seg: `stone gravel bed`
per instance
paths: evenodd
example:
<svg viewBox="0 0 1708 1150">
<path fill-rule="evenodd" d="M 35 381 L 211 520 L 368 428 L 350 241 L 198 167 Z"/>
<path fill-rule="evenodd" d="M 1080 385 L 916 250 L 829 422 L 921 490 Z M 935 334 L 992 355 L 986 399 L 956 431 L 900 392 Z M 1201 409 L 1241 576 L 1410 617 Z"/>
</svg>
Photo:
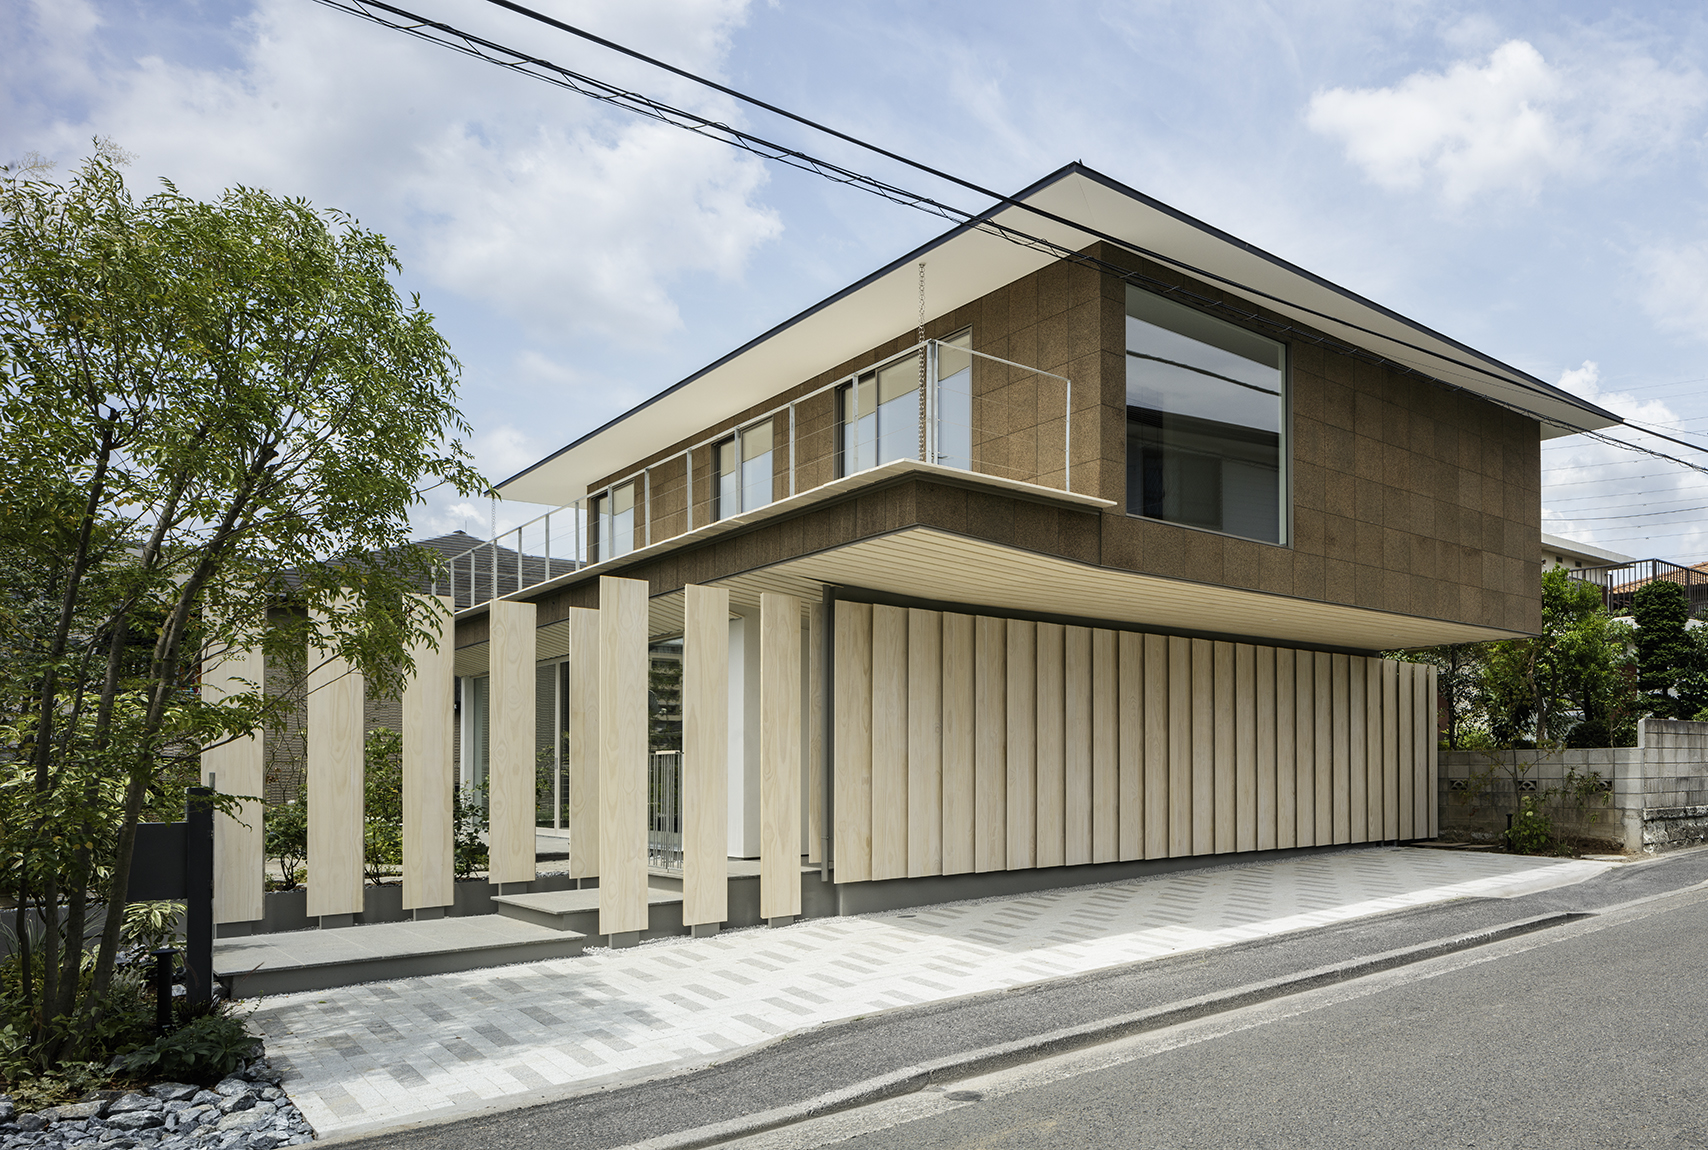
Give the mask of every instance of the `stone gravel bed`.
<svg viewBox="0 0 1708 1150">
<path fill-rule="evenodd" d="M 262 1058 L 207 1089 L 180 1083 L 162 1083 L 135 1092 L 97 1091 L 83 1101 L 20 1114 L 9 1097 L 0 1094 L 0 1150 L 131 1150 L 138 1147 L 165 1150 L 266 1150 L 311 1142 L 312 1129 L 278 1084 L 282 1076 Z"/>
</svg>

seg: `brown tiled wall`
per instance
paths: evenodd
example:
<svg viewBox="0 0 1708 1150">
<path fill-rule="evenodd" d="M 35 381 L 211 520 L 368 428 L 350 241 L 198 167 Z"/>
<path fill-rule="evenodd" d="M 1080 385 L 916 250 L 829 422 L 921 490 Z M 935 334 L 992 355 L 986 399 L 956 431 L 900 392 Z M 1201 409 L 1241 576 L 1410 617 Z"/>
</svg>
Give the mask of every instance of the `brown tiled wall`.
<svg viewBox="0 0 1708 1150">
<path fill-rule="evenodd" d="M 1125 285 L 1119 277 L 1059 262 L 928 323 L 928 335 L 941 338 L 970 326 L 975 350 L 1069 377 L 1073 388 L 1072 488 L 1117 502 L 1102 518 L 1090 551 L 1104 566 L 1515 631 L 1538 630 L 1539 442 L 1536 422 L 1471 394 L 1288 335 L 1292 393 L 1291 449 L 1294 520 L 1291 546 L 1275 546 L 1125 515 Z M 1058 386 L 1036 375 L 1011 380 L 1006 370 L 982 368 L 975 376 L 975 420 L 982 432 L 976 459 L 1006 461 L 999 474 L 1029 466 L 1041 483 L 1060 485 L 1063 399 Z M 875 493 L 791 521 L 732 536 L 646 566 L 657 591 L 818 549 L 858 519 L 860 534 L 871 534 L 859 507 L 893 504 L 895 495 Z M 833 402 L 828 392 L 799 405 L 796 489 L 807 490 L 832 478 Z M 777 404 L 824 387 L 912 345 L 909 332 L 695 436 L 692 442 L 748 422 Z M 681 463 L 671 463 L 654 476 L 655 539 L 674 534 L 684 524 Z M 1214 299 L 1218 290 L 1137 257 L 1099 247 L 1102 258 Z M 710 451 L 695 454 L 695 524 L 710 521 Z M 603 483 L 682 450 L 685 440 L 606 478 Z M 775 496 L 787 496 L 787 452 L 778 450 Z M 459 642 L 475 641 L 473 632 L 459 626 Z M 1253 322 L 1253 329 L 1275 337 L 1276 329 Z"/>
<path fill-rule="evenodd" d="M 1292 394 L 1293 546 L 1273 546 L 1114 513 L 1105 515 L 1102 558 L 1105 565 L 1316 600 L 1519 631 L 1539 631 L 1540 440 L 1537 422 L 1475 395 L 1355 357 L 1297 336 L 1288 336 Z M 1125 284 L 1109 276 L 1105 288 L 1105 355 L 1125 359 Z M 1164 282 L 1183 284 L 1202 297 L 1221 298 L 1218 290 L 1137 258 L 1106 252 L 1104 256 Z M 1124 457 L 1124 369 L 1106 373 L 1109 406 L 1121 405 L 1119 424 L 1111 423 L 1110 461 Z M 1122 500 L 1124 473 L 1110 465 L 1108 498 Z M 1252 329 L 1274 337 L 1276 329 L 1253 323 Z"/>
</svg>

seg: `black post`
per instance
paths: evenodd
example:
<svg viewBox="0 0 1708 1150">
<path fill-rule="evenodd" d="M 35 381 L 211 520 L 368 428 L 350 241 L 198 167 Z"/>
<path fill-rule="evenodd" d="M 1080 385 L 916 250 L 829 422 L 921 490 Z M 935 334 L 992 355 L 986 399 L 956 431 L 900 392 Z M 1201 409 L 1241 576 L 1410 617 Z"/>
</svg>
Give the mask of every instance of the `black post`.
<svg viewBox="0 0 1708 1150">
<path fill-rule="evenodd" d="M 192 1002 L 205 1002 L 211 998 L 213 981 L 212 947 L 213 935 L 214 841 L 212 788 L 191 786 L 187 791 L 185 857 L 186 903 L 186 946 L 185 961 L 187 998 Z"/>
<path fill-rule="evenodd" d="M 175 948 L 167 947 L 151 951 L 155 960 L 154 983 L 156 998 L 156 1022 L 157 1034 L 164 1036 L 172 1026 L 172 1001 Z"/>
</svg>

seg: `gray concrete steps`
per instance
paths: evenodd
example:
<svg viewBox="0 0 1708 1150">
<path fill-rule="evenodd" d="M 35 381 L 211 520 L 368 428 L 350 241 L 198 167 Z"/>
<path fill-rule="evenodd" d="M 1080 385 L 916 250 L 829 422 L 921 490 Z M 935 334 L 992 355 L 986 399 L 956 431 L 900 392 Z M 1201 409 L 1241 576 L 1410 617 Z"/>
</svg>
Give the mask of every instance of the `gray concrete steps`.
<svg viewBox="0 0 1708 1150">
<path fill-rule="evenodd" d="M 595 888 L 496 896 L 492 899 L 500 916 L 552 930 L 576 933 L 590 937 L 597 936 L 599 929 L 598 916 L 599 890 Z M 642 934 L 643 939 L 683 934 L 681 891 L 649 881 L 648 895 L 649 913 L 649 929 Z"/>
<path fill-rule="evenodd" d="M 454 972 L 579 955 L 593 940 L 584 932 L 542 926 L 496 914 L 224 938 L 214 941 L 214 974 L 236 998 L 326 989 L 372 981 Z"/>
</svg>

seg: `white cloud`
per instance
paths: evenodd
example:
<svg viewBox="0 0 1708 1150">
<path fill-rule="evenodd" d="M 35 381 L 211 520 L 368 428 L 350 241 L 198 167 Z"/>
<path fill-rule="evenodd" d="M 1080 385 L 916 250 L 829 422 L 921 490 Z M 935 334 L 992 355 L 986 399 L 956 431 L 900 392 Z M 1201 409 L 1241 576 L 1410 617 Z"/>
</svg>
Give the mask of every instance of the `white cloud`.
<svg viewBox="0 0 1708 1150">
<path fill-rule="evenodd" d="M 1708 476 L 1684 467 L 1587 437 L 1576 436 L 1544 445 L 1542 531 L 1639 557 L 1683 556 L 1685 563 L 1708 557 L 1708 522 L 1696 508 L 1708 505 Z M 1622 416 L 1630 423 L 1676 431 L 1681 417 L 1665 400 L 1643 398 L 1632 392 L 1604 388 L 1598 363 L 1586 360 L 1580 367 L 1562 372 L 1558 386 Z M 1633 427 L 1610 430 L 1616 438 L 1643 444 L 1645 437 Z M 1649 438 L 1646 445 L 1673 455 L 1692 454 L 1676 445 Z"/>
<path fill-rule="evenodd" d="M 779 232 L 779 220 L 757 197 L 767 177 L 760 162 L 713 143 L 334 12 L 292 0 L 260 0 L 229 28 L 225 64 L 128 57 L 113 42 L 124 30 L 101 30 L 89 5 L 40 3 L 19 30 L 44 58 L 14 52 L 5 106 L 16 112 L 12 134 L 68 164 L 87 151 L 90 136 L 108 136 L 139 158 L 132 169 L 139 187 L 167 174 L 190 194 L 207 196 L 240 181 L 384 220 L 409 272 L 512 317 L 538 338 L 557 339 L 588 331 L 634 344 L 656 339 L 681 324 L 670 288 L 686 273 L 735 279 L 753 250 Z M 745 0 L 638 0 L 610 6 L 555 5 L 569 18 L 693 68 L 715 72 L 745 11 Z M 616 56 L 492 9 L 432 1 L 448 21 L 730 120 L 729 103 Z M 206 13 L 192 10 L 184 16 L 206 34 Z"/>
<path fill-rule="evenodd" d="M 1635 264 L 1642 283 L 1641 299 L 1645 308 L 1662 329 L 1708 343 L 1708 240 L 1644 248 L 1636 255 Z"/>
<path fill-rule="evenodd" d="M 1497 192 L 1532 197 L 1550 180 L 1592 178 L 1628 161 L 1673 147 L 1708 98 L 1708 85 L 1698 70 L 1668 70 L 1651 57 L 1611 42 L 1592 44 L 1553 63 L 1528 41 L 1514 39 L 1498 45 L 1481 61 L 1459 61 L 1443 71 L 1416 71 L 1391 87 L 1323 90 L 1312 96 L 1305 119 L 1310 128 L 1343 144 L 1347 158 L 1373 182 L 1392 191 L 1433 187 L 1452 206 Z"/>
</svg>

